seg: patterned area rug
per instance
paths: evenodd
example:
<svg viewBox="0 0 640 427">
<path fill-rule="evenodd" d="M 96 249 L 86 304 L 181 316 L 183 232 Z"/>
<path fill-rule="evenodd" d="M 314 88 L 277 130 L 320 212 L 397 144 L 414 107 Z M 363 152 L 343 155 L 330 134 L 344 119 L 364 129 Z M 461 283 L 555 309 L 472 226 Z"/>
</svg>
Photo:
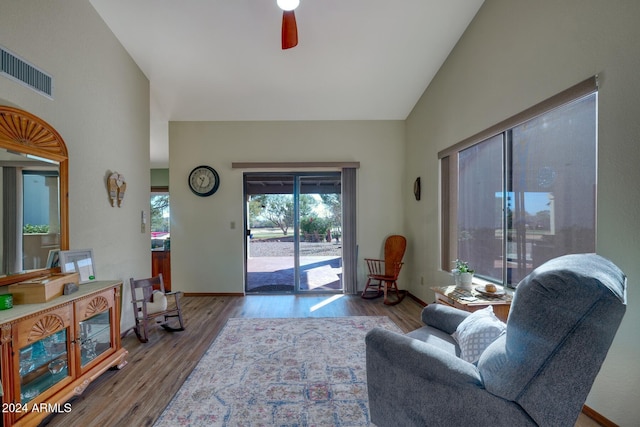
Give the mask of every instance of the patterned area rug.
<svg viewBox="0 0 640 427">
<path fill-rule="evenodd" d="M 374 326 L 402 332 L 388 317 L 363 316 L 359 317 L 284 319 L 259 319 L 231 318 L 154 425 L 156 426 L 370 426 L 366 380 L 364 336 Z"/>
</svg>

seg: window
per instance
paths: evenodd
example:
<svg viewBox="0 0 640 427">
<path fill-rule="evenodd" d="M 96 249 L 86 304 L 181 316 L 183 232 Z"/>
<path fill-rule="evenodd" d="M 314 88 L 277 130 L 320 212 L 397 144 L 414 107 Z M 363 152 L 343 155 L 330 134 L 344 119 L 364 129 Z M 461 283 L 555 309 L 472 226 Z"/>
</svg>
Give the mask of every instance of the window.
<svg viewBox="0 0 640 427">
<path fill-rule="evenodd" d="M 38 168 L 31 169 L 27 168 L 22 169 L 22 185 L 18 186 L 22 189 L 22 208 L 15 207 L 11 208 L 22 213 L 22 243 L 19 248 L 21 252 L 22 268 L 16 271 L 46 268 L 49 252 L 60 248 L 60 217 L 59 194 L 59 174 L 57 168 Z"/>
<path fill-rule="evenodd" d="M 151 245 L 152 249 L 157 248 L 167 248 L 170 235 L 170 216 L 169 195 L 168 190 L 160 190 L 152 189 L 150 203 L 150 215 Z"/>
<path fill-rule="evenodd" d="M 593 89 L 581 91 L 577 97 L 572 90 L 555 99 L 553 103 L 527 112 L 528 117 L 524 120 L 518 115 L 498 132 L 486 132 L 479 138 L 459 144 L 441 154 L 443 224 L 442 237 L 442 269 L 449 271 L 452 267 L 451 260 L 458 258 L 469 262 L 478 277 L 494 282 L 514 286 L 536 267 L 548 260 L 569 253 L 595 252 L 596 200 L 596 182 L 597 92 Z"/>
<path fill-rule="evenodd" d="M 54 232 L 55 233 L 59 232 L 59 205 L 58 201 L 59 187 L 59 175 L 57 170 L 41 170 L 23 169 L 22 172 L 23 181 L 22 185 L 23 193 L 23 226 L 25 232 L 42 233 Z"/>
</svg>

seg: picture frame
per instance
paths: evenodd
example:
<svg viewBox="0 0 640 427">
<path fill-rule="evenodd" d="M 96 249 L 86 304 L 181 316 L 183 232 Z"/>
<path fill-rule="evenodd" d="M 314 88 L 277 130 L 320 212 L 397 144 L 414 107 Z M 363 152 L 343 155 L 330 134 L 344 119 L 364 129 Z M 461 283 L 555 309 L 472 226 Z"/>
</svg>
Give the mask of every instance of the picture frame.
<svg viewBox="0 0 640 427">
<path fill-rule="evenodd" d="M 94 266 L 92 249 L 82 249 L 80 250 L 75 250 L 59 251 L 59 260 L 61 271 L 64 273 L 68 273 L 79 272 L 79 284 L 87 283 L 96 280 L 96 275 Z"/>
<path fill-rule="evenodd" d="M 60 250 L 58 249 L 54 249 L 50 250 L 47 258 L 46 267 L 48 269 L 57 268 L 55 267 L 60 267 L 60 263 L 59 254 Z"/>
</svg>

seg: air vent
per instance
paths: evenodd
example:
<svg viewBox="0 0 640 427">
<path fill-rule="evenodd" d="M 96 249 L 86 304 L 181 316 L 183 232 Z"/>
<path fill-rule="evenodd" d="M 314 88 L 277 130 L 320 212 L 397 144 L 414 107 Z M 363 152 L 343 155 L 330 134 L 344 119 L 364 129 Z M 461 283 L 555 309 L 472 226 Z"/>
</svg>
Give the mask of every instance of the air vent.
<svg viewBox="0 0 640 427">
<path fill-rule="evenodd" d="M 23 59 L 17 56 L 11 52 L 0 46 L 0 74 L 1 74 L 24 85 L 49 98 L 53 99 L 52 88 L 53 90 L 53 77 L 32 65 Z"/>
</svg>

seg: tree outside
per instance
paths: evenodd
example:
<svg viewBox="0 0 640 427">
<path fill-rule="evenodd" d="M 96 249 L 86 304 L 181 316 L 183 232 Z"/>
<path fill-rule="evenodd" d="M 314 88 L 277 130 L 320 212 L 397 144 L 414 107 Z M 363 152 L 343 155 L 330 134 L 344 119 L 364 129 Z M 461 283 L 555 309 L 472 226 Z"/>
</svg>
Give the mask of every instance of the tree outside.
<svg viewBox="0 0 640 427">
<path fill-rule="evenodd" d="M 151 199 L 150 220 L 150 226 L 151 232 L 169 232 L 170 217 L 169 204 L 169 194 L 159 194 L 157 195 L 152 195 Z"/>
<path fill-rule="evenodd" d="M 341 231 L 341 203 L 339 194 L 324 194 L 320 195 L 304 194 L 299 196 L 300 226 L 302 236 L 315 236 L 316 241 L 321 235 L 323 240 L 333 232 L 339 238 Z M 250 196 L 249 209 L 251 223 L 250 228 L 275 227 L 280 229 L 285 237 L 294 223 L 294 206 L 292 194 L 262 194 Z"/>
</svg>

